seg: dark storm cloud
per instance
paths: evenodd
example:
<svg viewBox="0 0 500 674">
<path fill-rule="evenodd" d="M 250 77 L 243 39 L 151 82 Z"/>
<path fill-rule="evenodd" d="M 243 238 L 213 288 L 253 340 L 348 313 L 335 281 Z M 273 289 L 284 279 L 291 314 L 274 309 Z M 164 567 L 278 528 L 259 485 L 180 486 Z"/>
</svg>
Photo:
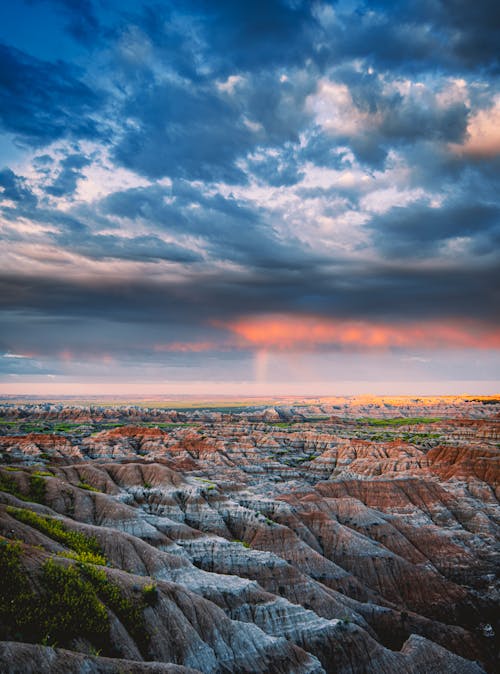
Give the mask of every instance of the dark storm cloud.
<svg viewBox="0 0 500 674">
<path fill-rule="evenodd" d="M 400 2 L 376 0 L 368 4 L 374 9 L 381 11 L 392 18 L 395 25 L 426 25 L 435 32 L 436 36 L 441 36 L 441 49 L 437 53 L 433 52 L 431 56 L 443 59 L 455 58 L 462 66 L 473 68 L 481 66 L 493 71 L 498 71 L 500 59 L 498 47 L 498 33 L 500 29 L 500 7 L 496 0 L 478 0 L 472 3 L 465 0 L 432 0 Z"/>
<path fill-rule="evenodd" d="M 374 2 L 370 0 L 345 7 L 336 3 L 326 3 L 317 6 L 323 9 L 322 30 L 316 33 L 314 60 L 323 68 L 343 60 L 364 58 L 378 69 L 402 73 L 431 72 L 437 68 L 450 72 L 480 68 L 493 73 L 498 72 L 500 62 L 497 45 L 500 26 L 498 3 L 493 0 L 480 0 L 476 3 L 462 0 L 410 0 L 406 2 L 388 1 Z M 324 7 L 332 7 L 335 19 L 330 19 Z"/>
<path fill-rule="evenodd" d="M 466 316 L 488 322 L 498 320 L 495 309 L 498 303 L 500 288 L 500 273 L 494 264 L 465 268 L 418 267 L 401 263 L 334 270 L 308 269 L 299 273 L 280 269 L 265 273 L 207 272 L 176 282 L 148 279 L 129 279 L 125 285 L 121 279 L 62 280 L 58 278 L 26 278 L 3 274 L 0 283 L 0 305 L 3 309 L 37 313 L 62 319 L 106 318 L 120 330 L 120 323 L 129 321 L 144 324 L 201 326 L 212 319 L 226 320 L 248 313 L 314 313 L 333 317 L 402 320 L 433 317 L 440 318 Z"/>
<path fill-rule="evenodd" d="M 11 132 L 33 146 L 41 146 L 63 137 L 96 138 L 101 135 L 94 115 L 103 102 L 102 96 L 78 79 L 73 67 L 61 61 L 55 63 L 43 62 L 11 47 L 0 45 L 0 124 L 6 131 Z"/>
<path fill-rule="evenodd" d="M 5 375 L 15 376 L 16 377 L 26 375 L 52 375 L 59 371 L 59 367 L 47 367 L 44 363 L 40 362 L 34 358 L 22 356 L 22 354 L 0 353 L 0 376 Z"/>
<path fill-rule="evenodd" d="M 244 315 L 274 313 L 320 315 L 324 317 L 401 322 L 418 319 L 454 320 L 461 315 L 490 325 L 495 322 L 495 308 L 500 298 L 500 281 L 498 267 L 485 267 L 478 269 L 430 270 L 387 267 L 344 270 L 344 274 L 311 270 L 299 274 L 285 271 L 270 272 L 266 275 L 208 274 L 180 283 L 169 283 L 147 279 L 76 280 L 0 276 L 0 305 L 4 318 L 0 347 L 4 352 L 35 353 L 44 363 L 43 356 L 59 358 L 63 350 L 71 350 L 83 361 L 108 352 L 124 363 L 141 359 L 168 361 L 183 367 L 192 361 L 188 354 L 180 357 L 155 352 L 155 345 L 176 342 L 207 342 L 213 351 L 223 348 L 230 335 L 218 326 Z M 200 367 L 207 362 L 204 354 Z"/>
<path fill-rule="evenodd" d="M 451 202 L 434 208 L 425 203 L 417 202 L 405 207 L 398 206 L 381 215 L 373 217 L 367 226 L 374 231 L 374 242 L 386 255 L 412 258 L 438 254 L 441 245 L 448 240 L 464 237 L 483 241 L 496 234 L 500 225 L 500 207 L 490 204 L 459 202 Z M 487 252 L 492 252 L 496 249 L 492 245 Z"/>
</svg>

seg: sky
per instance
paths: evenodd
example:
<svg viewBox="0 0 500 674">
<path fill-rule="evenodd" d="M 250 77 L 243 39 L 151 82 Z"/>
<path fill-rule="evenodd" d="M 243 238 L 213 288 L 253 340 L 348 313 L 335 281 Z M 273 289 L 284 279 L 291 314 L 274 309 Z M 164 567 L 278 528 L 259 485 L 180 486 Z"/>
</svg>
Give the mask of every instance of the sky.
<svg viewBox="0 0 500 674">
<path fill-rule="evenodd" d="M 297 0 L 184 0 L 180 2 L 133 0 L 19 0 L 0 4 L 0 393 L 115 393 L 348 394 L 499 393 L 500 372 L 500 49 L 500 4 L 495 0 L 307 1 Z"/>
</svg>

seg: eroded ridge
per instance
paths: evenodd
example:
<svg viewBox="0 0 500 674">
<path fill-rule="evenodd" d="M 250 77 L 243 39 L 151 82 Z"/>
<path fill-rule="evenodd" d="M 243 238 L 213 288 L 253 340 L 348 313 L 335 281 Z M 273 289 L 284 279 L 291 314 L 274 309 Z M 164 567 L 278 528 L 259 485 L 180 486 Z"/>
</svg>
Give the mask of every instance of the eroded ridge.
<svg viewBox="0 0 500 674">
<path fill-rule="evenodd" d="M 388 401 L 363 398 L 281 402 L 275 405 L 188 409 L 149 408 L 135 405 L 4 404 L 1 409 L 0 462 L 0 627 L 2 671 L 49 672 L 375 672 L 494 672 L 498 627 L 500 401 L 493 399 L 421 399 Z"/>
</svg>

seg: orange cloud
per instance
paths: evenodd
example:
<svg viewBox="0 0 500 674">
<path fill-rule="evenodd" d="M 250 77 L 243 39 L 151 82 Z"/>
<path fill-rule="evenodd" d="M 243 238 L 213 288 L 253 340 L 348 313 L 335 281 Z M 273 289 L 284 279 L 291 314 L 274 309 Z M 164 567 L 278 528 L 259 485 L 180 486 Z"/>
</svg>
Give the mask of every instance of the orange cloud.
<svg viewBox="0 0 500 674">
<path fill-rule="evenodd" d="M 500 330 L 491 328 L 475 322 L 444 322 L 432 321 L 397 324 L 349 320 L 331 319 L 309 316 L 274 315 L 266 316 L 245 317 L 230 323 L 225 326 L 249 346 L 262 349 L 283 350 L 312 350 L 323 347 L 370 350 L 397 347 L 442 348 L 468 348 L 491 349 L 500 348 Z"/>
</svg>

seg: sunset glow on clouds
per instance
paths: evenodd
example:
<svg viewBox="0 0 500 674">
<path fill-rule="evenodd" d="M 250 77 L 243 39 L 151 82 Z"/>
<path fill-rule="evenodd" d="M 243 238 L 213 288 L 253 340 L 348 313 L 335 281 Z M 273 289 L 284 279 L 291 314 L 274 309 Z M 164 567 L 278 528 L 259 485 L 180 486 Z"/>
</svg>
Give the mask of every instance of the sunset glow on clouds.
<svg viewBox="0 0 500 674">
<path fill-rule="evenodd" d="M 319 386 L 325 392 L 340 379 L 377 386 L 406 377 L 442 392 L 468 380 L 479 389 L 499 379 L 500 233 L 499 173 L 500 169 L 499 5 L 491 0 L 469 3 L 347 2 L 268 0 L 256 3 L 143 1 L 20 0 L 0 6 L 0 381 L 5 391 L 31 391 L 35 386 L 123 388 L 123 381 L 196 388 L 204 381 L 228 390 L 240 386 Z"/>
<path fill-rule="evenodd" d="M 307 316 L 299 317 L 278 315 L 274 317 L 245 318 L 227 326 L 230 330 L 254 347 L 281 350 L 291 350 L 312 349 L 324 347 L 366 350 L 410 347 L 420 349 L 459 348 L 500 349 L 500 329 L 493 329 L 473 323 L 444 323 L 437 321 L 423 322 L 399 325 L 382 324 L 363 321 L 337 321 Z"/>
<path fill-rule="evenodd" d="M 461 150 L 466 154 L 478 157 L 494 157 L 500 155 L 500 96 L 498 96 L 490 108 L 480 110 L 471 117 L 468 124 L 466 137 L 463 145 L 456 148 Z"/>
</svg>

